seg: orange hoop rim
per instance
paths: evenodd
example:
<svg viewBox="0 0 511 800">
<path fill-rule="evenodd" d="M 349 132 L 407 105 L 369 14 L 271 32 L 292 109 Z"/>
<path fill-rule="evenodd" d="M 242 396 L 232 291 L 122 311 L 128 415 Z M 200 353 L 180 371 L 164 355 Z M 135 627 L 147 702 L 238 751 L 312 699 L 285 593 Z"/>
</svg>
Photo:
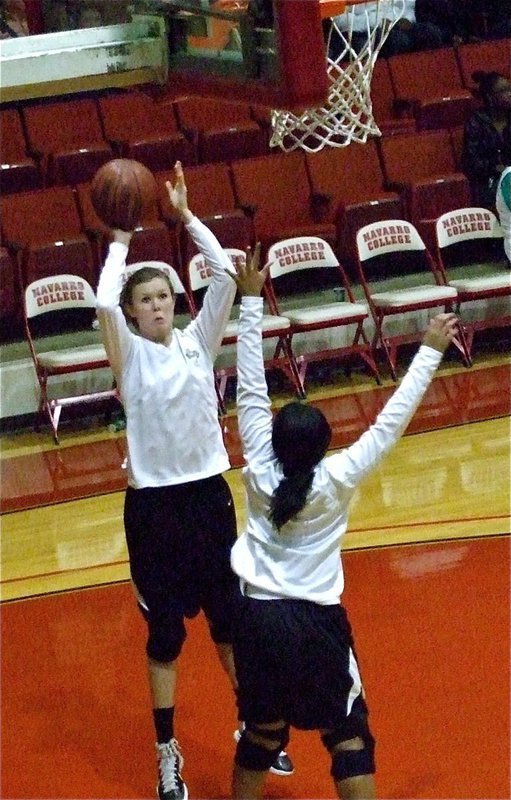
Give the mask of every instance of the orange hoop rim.
<svg viewBox="0 0 511 800">
<path fill-rule="evenodd" d="M 345 12 L 346 8 L 350 6 L 367 3 L 371 0 L 319 0 L 320 14 L 321 18 L 323 19 L 337 16 Z"/>
</svg>

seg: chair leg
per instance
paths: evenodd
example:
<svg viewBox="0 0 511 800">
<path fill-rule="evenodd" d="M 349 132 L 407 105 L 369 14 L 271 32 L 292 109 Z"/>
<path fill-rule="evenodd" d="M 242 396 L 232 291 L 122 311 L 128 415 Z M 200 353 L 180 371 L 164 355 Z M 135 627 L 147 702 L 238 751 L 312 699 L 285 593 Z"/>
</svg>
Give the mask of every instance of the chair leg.
<svg viewBox="0 0 511 800">
<path fill-rule="evenodd" d="M 383 349 L 386 360 L 388 364 L 392 379 L 397 382 L 397 374 L 395 365 L 396 351 L 396 347 L 389 344 L 389 340 L 386 339 L 383 334 L 383 317 L 377 316 L 375 320 L 376 329 L 373 341 L 373 348 L 379 344 Z"/>
<path fill-rule="evenodd" d="M 53 431 L 53 436 L 55 444 L 59 445 L 58 428 L 62 408 L 61 404 L 57 401 L 46 401 L 46 407 L 47 411 Z"/>
<path fill-rule="evenodd" d="M 302 378 L 291 345 L 291 340 L 285 337 L 281 339 L 280 338 L 278 348 L 282 347 L 286 356 L 289 372 L 289 377 L 295 389 L 297 396 L 301 399 L 306 399 L 306 394 L 304 384 L 306 366 L 304 363 L 303 378 Z"/>
<path fill-rule="evenodd" d="M 359 322 L 353 343 L 353 344 L 359 346 L 359 339 L 362 338 L 363 344 L 360 351 L 360 355 L 363 360 L 369 367 L 373 374 L 378 385 L 381 385 L 381 379 L 377 365 L 373 355 L 373 348 L 367 337 L 364 329 L 363 322 Z"/>
</svg>

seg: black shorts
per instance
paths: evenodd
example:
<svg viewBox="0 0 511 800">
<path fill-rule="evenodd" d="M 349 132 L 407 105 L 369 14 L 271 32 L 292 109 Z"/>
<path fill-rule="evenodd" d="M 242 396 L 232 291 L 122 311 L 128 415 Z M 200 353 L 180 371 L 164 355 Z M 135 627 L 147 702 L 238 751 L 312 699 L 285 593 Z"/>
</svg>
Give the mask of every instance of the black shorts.
<svg viewBox="0 0 511 800">
<path fill-rule="evenodd" d="M 236 539 L 236 519 L 231 490 L 222 475 L 174 486 L 138 489 L 128 488 L 125 499 L 124 520 L 132 579 L 143 600 L 141 607 L 149 624 L 165 630 L 167 637 L 178 638 L 184 639 L 183 617 L 194 617 L 202 608 L 208 619 L 214 640 L 220 642 L 231 642 L 232 600 L 239 581 L 230 568 L 230 551 Z M 171 654 L 164 657 L 154 652 L 153 657 L 166 660 L 177 655 L 174 644 Z"/>
<path fill-rule="evenodd" d="M 260 600 L 238 595 L 233 630 L 233 642 L 236 671 L 239 684 L 238 697 L 240 718 L 255 723 L 264 723 L 283 720 L 295 727 L 307 730 L 318 729 L 337 729 L 345 723 L 356 697 L 361 699 L 361 683 L 355 656 L 351 630 L 345 610 L 339 605 L 324 606 L 302 600 Z"/>
</svg>

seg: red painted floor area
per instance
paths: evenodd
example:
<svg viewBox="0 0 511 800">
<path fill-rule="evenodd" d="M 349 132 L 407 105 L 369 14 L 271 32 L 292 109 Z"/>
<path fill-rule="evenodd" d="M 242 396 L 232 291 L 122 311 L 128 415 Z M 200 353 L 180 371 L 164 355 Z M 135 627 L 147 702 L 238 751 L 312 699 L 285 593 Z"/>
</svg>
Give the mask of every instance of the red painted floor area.
<svg viewBox="0 0 511 800">
<path fill-rule="evenodd" d="M 121 466 L 125 453 L 124 439 L 106 439 L 101 442 L 48 450 L 42 453 L 4 459 L 2 466 L 2 497 L 0 511 L 7 512 L 120 490 L 125 487 L 126 476 Z M 510 411 L 511 374 L 508 366 L 496 366 L 484 369 L 469 370 L 449 376 L 439 376 L 433 382 L 408 429 L 409 434 L 507 415 Z M 332 447 L 337 448 L 351 443 L 368 427 L 393 391 L 393 387 L 377 388 L 314 402 L 325 412 L 333 428 Z M 226 442 L 233 466 L 241 466 L 242 458 L 235 416 L 226 419 Z"/>
<path fill-rule="evenodd" d="M 372 726 L 377 737 L 378 789 L 380 798 L 457 798 L 509 798 L 509 537 L 500 537 L 447 543 L 395 547 L 345 553 L 346 586 L 345 603 L 350 614 L 371 712 Z M 2 743 L 3 798 L 154 798 L 155 772 L 152 729 L 144 663 L 144 625 L 136 611 L 129 586 L 121 584 L 4 604 L 2 612 L 2 644 L 3 730 Z M 184 772 L 192 798 L 228 798 L 233 751 L 234 701 L 209 640 L 202 617 L 192 620 L 182 659 L 176 724 L 186 761 Z M 334 798 L 327 759 L 316 734 L 292 731 L 290 750 L 297 768 L 292 778 L 269 778 L 266 795 L 271 798 Z"/>
</svg>

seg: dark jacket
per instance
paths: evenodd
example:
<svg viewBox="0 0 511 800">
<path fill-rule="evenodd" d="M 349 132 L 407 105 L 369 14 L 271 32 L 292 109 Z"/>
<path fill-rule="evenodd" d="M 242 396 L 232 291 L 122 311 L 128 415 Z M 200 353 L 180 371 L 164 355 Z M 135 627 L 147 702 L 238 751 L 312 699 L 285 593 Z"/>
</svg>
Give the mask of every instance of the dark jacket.
<svg viewBox="0 0 511 800">
<path fill-rule="evenodd" d="M 485 110 L 477 112 L 471 116 L 465 125 L 464 133 L 462 162 L 463 170 L 470 181 L 474 203 L 485 207 L 492 208 L 495 202 L 496 189 L 500 173 L 497 169 L 498 164 L 511 164 L 511 117 L 503 132 L 499 133 L 494 126 L 491 118 Z"/>
</svg>

